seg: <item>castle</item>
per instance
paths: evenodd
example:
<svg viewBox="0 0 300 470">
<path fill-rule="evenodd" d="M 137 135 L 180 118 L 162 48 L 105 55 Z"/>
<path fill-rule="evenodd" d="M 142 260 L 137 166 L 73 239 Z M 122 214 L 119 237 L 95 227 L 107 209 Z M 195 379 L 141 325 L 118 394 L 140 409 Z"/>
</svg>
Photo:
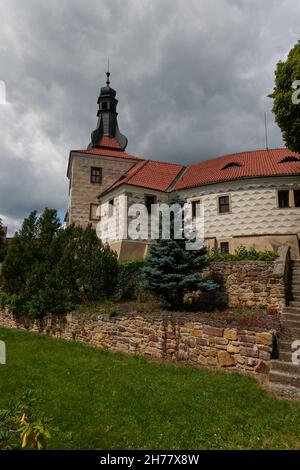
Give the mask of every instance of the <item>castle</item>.
<svg viewBox="0 0 300 470">
<path fill-rule="evenodd" d="M 150 212 L 152 204 L 165 202 L 172 193 L 178 193 L 195 207 L 199 203 L 203 209 L 205 221 L 205 242 L 209 249 L 218 248 L 224 252 L 234 252 L 239 246 L 254 247 L 258 250 L 277 250 L 280 245 L 290 245 L 292 259 L 299 259 L 300 219 L 300 155 L 283 148 L 278 149 L 251 151 L 218 157 L 187 166 L 165 162 L 149 160 L 126 153 L 127 139 L 119 130 L 117 118 L 117 106 L 116 91 L 110 87 L 110 75 L 108 71 L 106 86 L 102 87 L 98 101 L 98 120 L 96 129 L 92 132 L 91 141 L 87 149 L 70 151 L 67 174 L 69 181 L 69 199 L 66 223 L 86 226 L 90 224 L 95 227 L 103 242 L 108 242 L 121 259 L 140 258 L 145 256 L 151 240 L 131 240 L 125 230 L 120 230 L 112 240 L 110 232 L 116 221 L 133 203 L 144 203 Z M 107 209 L 102 217 L 99 216 L 99 206 Z"/>
</svg>

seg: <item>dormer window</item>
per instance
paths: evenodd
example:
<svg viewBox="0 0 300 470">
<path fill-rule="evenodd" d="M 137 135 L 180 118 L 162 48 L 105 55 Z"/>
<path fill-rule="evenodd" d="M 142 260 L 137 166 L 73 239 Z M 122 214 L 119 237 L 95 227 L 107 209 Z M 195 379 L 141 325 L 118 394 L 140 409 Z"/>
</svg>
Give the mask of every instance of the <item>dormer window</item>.
<svg viewBox="0 0 300 470">
<path fill-rule="evenodd" d="M 300 159 L 295 156 L 288 156 L 286 157 L 279 162 L 280 163 L 285 163 L 298 162 L 299 164 L 300 160 Z"/>
<path fill-rule="evenodd" d="M 232 168 L 238 168 L 243 166 L 240 163 L 236 162 L 230 162 L 228 163 L 221 169 L 224 170 Z"/>
</svg>

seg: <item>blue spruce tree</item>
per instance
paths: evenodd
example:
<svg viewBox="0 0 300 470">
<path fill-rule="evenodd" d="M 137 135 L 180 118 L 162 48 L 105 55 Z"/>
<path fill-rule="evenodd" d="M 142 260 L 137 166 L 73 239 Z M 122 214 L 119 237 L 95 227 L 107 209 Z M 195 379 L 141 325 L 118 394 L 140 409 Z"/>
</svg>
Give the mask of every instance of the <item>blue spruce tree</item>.
<svg viewBox="0 0 300 470">
<path fill-rule="evenodd" d="M 202 272 L 209 264 L 207 250 L 204 246 L 197 250 L 186 250 L 186 243 L 191 241 L 183 237 L 182 239 L 176 239 L 174 235 L 174 213 L 171 212 L 170 224 L 170 239 L 163 239 L 162 234 L 162 228 L 160 223 L 159 238 L 156 244 L 150 247 L 148 256 L 142 271 L 142 284 L 156 295 L 163 298 L 167 302 L 171 308 L 179 310 L 183 307 L 185 293 L 194 292 L 194 291 L 207 292 L 213 291 L 217 288 L 217 284 L 210 280 L 203 277 Z M 185 202 L 181 197 L 175 194 L 168 202 L 169 207 L 176 204 L 182 208 Z"/>
</svg>

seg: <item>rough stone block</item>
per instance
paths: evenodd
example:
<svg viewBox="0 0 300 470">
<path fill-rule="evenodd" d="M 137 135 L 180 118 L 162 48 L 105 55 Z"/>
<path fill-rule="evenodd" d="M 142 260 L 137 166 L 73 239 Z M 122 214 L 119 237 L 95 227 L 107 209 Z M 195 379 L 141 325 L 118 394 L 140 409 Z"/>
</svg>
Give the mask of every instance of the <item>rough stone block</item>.
<svg viewBox="0 0 300 470">
<path fill-rule="evenodd" d="M 227 329 L 229 328 L 225 329 L 224 334 L 224 338 L 226 338 L 226 339 L 234 341 L 237 340 L 238 334 L 237 336 L 237 331 L 234 329 Z"/>
<path fill-rule="evenodd" d="M 204 334 L 211 336 L 222 337 L 224 329 L 222 328 L 210 326 L 205 326 L 203 330 Z"/>
<path fill-rule="evenodd" d="M 235 362 L 232 356 L 226 351 L 218 351 L 217 356 L 218 358 L 218 362 L 221 367 L 229 367 L 234 365 L 235 363 Z"/>
<path fill-rule="evenodd" d="M 261 344 L 269 346 L 271 346 L 273 342 L 273 335 L 270 333 L 257 333 L 256 336 L 256 342 L 257 344 Z"/>
</svg>

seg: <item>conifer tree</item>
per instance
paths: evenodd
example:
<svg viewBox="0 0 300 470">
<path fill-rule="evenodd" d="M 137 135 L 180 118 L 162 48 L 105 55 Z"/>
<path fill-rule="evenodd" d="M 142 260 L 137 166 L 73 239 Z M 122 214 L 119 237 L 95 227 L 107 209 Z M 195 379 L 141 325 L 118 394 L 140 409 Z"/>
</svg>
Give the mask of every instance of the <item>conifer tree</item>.
<svg viewBox="0 0 300 470">
<path fill-rule="evenodd" d="M 148 288 L 155 294 L 161 297 L 174 309 L 181 309 L 183 306 L 185 294 L 194 291 L 207 292 L 215 290 L 217 286 L 214 282 L 201 276 L 203 269 L 209 265 L 207 250 L 204 246 L 196 250 L 186 250 L 186 244 L 189 240 L 184 237 L 181 239 L 176 239 L 174 232 L 174 220 L 175 214 L 171 213 L 170 239 L 162 239 L 162 229 L 160 226 L 160 235 L 156 245 L 151 246 L 149 250 L 149 254 L 146 260 L 145 265 L 142 269 L 142 282 L 143 286 Z M 176 195 L 169 200 L 168 205 L 172 206 L 176 204 L 183 209 L 184 200 Z"/>
</svg>

